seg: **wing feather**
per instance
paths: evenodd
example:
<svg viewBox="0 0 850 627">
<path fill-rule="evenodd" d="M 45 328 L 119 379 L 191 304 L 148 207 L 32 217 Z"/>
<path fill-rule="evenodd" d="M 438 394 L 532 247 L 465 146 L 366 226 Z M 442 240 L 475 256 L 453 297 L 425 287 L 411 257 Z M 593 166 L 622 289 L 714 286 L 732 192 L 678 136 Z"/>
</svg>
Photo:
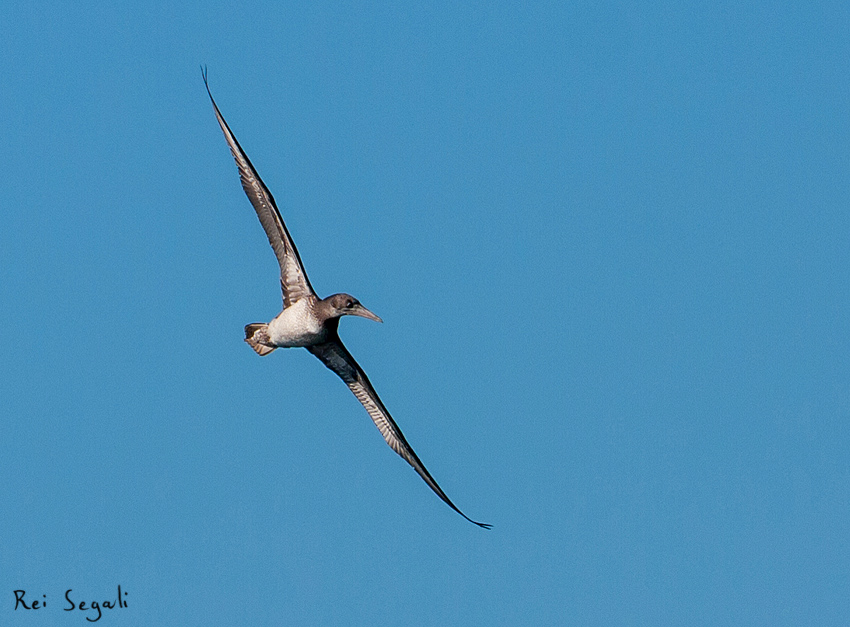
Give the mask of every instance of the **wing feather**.
<svg viewBox="0 0 850 627">
<path fill-rule="evenodd" d="M 278 260 L 281 273 L 281 286 L 285 308 L 304 297 L 315 294 L 304 269 L 299 254 L 283 221 L 272 195 L 260 177 L 230 129 L 213 98 L 208 85 L 205 68 L 203 78 L 219 124 L 238 167 L 242 186 L 255 210 Z"/>
<path fill-rule="evenodd" d="M 483 528 L 491 528 L 489 524 L 476 522 L 465 515 L 448 497 L 434 479 L 408 443 L 402 432 L 378 396 L 364 372 L 344 346 L 340 340 L 336 339 L 327 343 L 306 347 L 311 352 L 342 379 L 364 407 L 389 446 L 412 466 L 431 489 L 449 506 L 467 520 Z"/>
</svg>

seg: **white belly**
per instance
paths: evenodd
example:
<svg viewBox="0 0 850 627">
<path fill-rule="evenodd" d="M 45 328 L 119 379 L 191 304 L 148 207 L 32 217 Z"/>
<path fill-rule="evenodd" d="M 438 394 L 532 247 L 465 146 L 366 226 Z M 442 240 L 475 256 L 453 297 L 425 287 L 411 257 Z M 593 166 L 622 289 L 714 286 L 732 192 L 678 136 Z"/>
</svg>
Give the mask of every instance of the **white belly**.
<svg viewBox="0 0 850 627">
<path fill-rule="evenodd" d="M 280 347 L 301 347 L 315 344 L 324 340 L 325 333 L 313 315 L 307 298 L 303 298 L 291 306 L 285 309 L 273 320 L 269 324 L 268 329 L 269 337 L 273 345 Z"/>
</svg>

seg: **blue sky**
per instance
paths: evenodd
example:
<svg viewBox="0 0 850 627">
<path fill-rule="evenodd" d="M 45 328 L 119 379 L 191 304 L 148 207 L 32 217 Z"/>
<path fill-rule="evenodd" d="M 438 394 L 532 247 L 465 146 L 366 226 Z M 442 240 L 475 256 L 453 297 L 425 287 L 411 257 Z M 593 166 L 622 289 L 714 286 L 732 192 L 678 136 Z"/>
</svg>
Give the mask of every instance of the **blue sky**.
<svg viewBox="0 0 850 627">
<path fill-rule="evenodd" d="M 93 612 L 64 612 L 66 589 L 76 601 L 110 600 L 120 583 L 129 606 L 103 614 L 109 625 L 694 625 L 846 625 L 850 617 L 850 321 L 850 7 L 841 2 L 465 3 L 216 3 L 185 5 L 155 1 L 133 8 L 85 2 L 9 5 L 0 24 L 2 140 L 0 195 L 0 396 L 3 430 L 0 447 L 0 624 L 73 626 Z M 361 406 L 338 379 L 304 350 L 279 351 L 261 360 L 242 341 L 243 324 L 271 319 L 280 309 L 276 262 L 244 193 L 203 87 L 201 63 L 224 116 L 275 196 L 318 293 L 351 292 L 386 322 L 344 319 L 340 332 L 425 464 L 461 510 L 495 527 L 484 532 L 450 511 L 382 440 Z M 39 611 L 14 610 L 16 589 L 49 603 Z"/>
</svg>

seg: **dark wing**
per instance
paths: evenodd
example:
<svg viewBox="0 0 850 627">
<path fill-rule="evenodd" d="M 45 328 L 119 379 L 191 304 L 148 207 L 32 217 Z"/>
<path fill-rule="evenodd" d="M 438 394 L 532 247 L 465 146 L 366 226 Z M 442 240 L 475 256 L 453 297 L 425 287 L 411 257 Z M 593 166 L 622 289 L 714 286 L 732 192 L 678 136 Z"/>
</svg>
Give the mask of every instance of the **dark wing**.
<svg viewBox="0 0 850 627">
<path fill-rule="evenodd" d="M 326 366 L 337 374 L 348 386 L 367 411 L 389 446 L 409 463 L 436 494 L 448 505 L 467 520 L 483 528 L 490 528 L 491 525 L 477 522 L 469 518 L 456 507 L 435 481 L 406 440 L 403 434 L 381 401 L 364 372 L 344 346 L 340 340 L 336 339 L 326 343 L 307 347 L 307 349 L 323 362 Z"/>
<path fill-rule="evenodd" d="M 203 78 L 218 121 L 238 167 L 242 186 L 256 212 L 279 262 L 281 273 L 281 286 L 285 308 L 304 297 L 315 294 L 305 272 L 298 252 L 282 219 L 271 194 L 259 176 L 225 121 L 211 94 L 207 81 L 206 70 L 204 69 Z"/>
</svg>

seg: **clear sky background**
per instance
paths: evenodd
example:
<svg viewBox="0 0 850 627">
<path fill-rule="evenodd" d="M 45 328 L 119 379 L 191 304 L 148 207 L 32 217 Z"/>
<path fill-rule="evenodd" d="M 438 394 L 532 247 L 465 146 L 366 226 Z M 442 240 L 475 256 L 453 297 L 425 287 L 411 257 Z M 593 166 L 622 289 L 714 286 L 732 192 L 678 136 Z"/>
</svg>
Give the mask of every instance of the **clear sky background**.
<svg viewBox="0 0 850 627">
<path fill-rule="evenodd" d="M 89 612 L 64 613 L 66 588 L 76 601 L 109 600 L 120 583 L 129 607 L 103 615 L 103 625 L 848 625 L 850 618 L 850 7 L 847 2 L 688 2 L 412 3 L 290 2 L 185 4 L 156 0 L 129 9 L 121 3 L 6 3 L 0 23 L 0 346 L 0 625 L 82 625 Z M 270 320 L 280 309 L 277 263 L 246 197 L 203 87 L 201 63 L 225 117 L 274 194 L 319 295 L 350 291 L 386 322 L 344 319 L 340 332 L 423 461 L 461 510 L 495 527 L 484 532 L 448 509 L 385 443 L 359 404 L 338 378 L 304 350 L 279 351 L 261 360 L 242 340 L 244 323 Z M 13 611 L 16 588 L 49 604 L 38 612 Z"/>
</svg>

